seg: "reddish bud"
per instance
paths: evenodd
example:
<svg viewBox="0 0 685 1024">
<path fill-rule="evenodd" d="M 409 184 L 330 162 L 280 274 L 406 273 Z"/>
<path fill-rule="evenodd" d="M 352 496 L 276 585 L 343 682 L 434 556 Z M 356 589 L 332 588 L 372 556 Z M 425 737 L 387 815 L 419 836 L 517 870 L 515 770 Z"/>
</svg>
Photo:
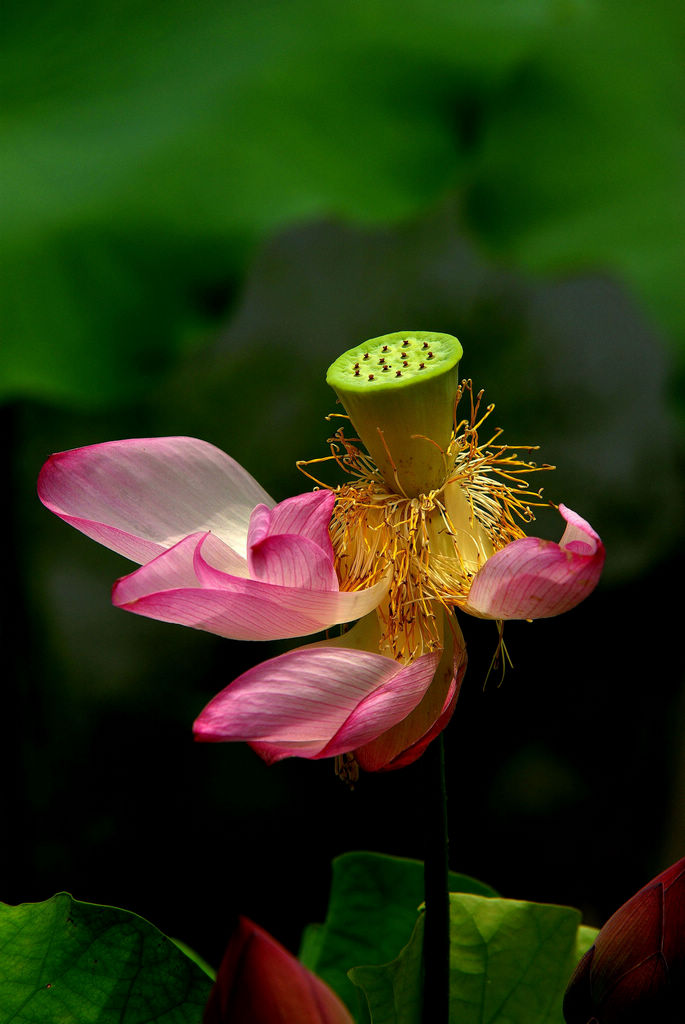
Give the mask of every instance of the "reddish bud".
<svg viewBox="0 0 685 1024">
<path fill-rule="evenodd" d="M 269 934 L 247 919 L 241 917 L 226 950 L 203 1017 L 203 1024 L 316 1024 L 354 1024 L 353 1019 L 343 1004 L 328 986 L 305 967 Z"/>
<path fill-rule="evenodd" d="M 568 986 L 563 1007 L 566 1024 L 647 1024 L 681 1024 L 685 1019 L 685 857 L 651 881 L 616 911 L 600 931 L 594 944 L 581 960 Z"/>
</svg>

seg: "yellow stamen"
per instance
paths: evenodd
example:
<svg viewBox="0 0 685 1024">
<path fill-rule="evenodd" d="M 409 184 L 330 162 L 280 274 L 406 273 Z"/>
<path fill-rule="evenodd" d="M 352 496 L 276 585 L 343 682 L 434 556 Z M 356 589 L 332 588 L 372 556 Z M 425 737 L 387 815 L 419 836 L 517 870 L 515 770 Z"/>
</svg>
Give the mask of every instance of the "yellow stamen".
<svg viewBox="0 0 685 1024">
<path fill-rule="evenodd" d="M 392 572 L 388 595 L 377 611 L 381 630 L 380 651 L 404 663 L 442 646 L 439 609 L 463 606 L 467 602 L 472 580 L 487 559 L 509 543 L 526 535 L 520 525 L 535 519 L 531 507 L 545 505 L 540 492 L 529 492 L 527 474 L 554 468 L 529 462 L 518 454 L 538 450 L 533 446 L 512 446 L 500 443 L 501 430 L 495 430 L 487 442 L 479 444 L 478 431 L 495 407 L 489 404 L 481 414 L 482 390 L 474 397 L 471 381 L 462 381 L 455 400 L 454 431 L 446 450 L 441 450 L 445 468 L 445 479 L 437 489 L 413 498 L 392 491 L 368 454 L 358 447 L 359 441 L 346 438 L 342 426 L 331 440 L 331 456 L 297 464 L 301 470 L 320 486 L 329 487 L 312 475 L 307 467 L 332 460 L 353 480 L 335 488 L 336 502 L 329 528 L 341 590 L 349 591 L 369 587 Z M 469 395 L 469 418 L 457 420 L 456 407 L 464 395 Z"/>
</svg>

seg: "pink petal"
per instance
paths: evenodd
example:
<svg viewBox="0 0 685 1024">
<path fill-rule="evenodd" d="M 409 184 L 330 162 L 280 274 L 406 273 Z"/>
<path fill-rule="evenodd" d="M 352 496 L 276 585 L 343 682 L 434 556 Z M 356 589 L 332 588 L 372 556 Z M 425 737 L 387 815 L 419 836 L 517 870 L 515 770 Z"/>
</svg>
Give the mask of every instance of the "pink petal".
<svg viewBox="0 0 685 1024">
<path fill-rule="evenodd" d="M 265 582 L 317 590 L 338 591 L 338 582 L 335 570 L 333 550 L 328 531 L 328 527 L 335 499 L 334 493 L 327 491 L 317 491 L 292 497 L 270 509 L 260 504 L 253 510 L 250 520 L 247 545 L 250 576 Z"/>
<path fill-rule="evenodd" d="M 267 536 L 290 534 L 306 537 L 333 556 L 332 546 L 329 535 L 328 528 L 336 498 L 332 491 L 319 490 L 304 493 L 291 497 L 277 504 L 272 508 L 261 506 L 257 517 L 253 511 L 249 527 L 248 547 L 257 544 Z"/>
<path fill-rule="evenodd" d="M 193 534 L 139 569 L 116 582 L 111 599 L 117 607 L 152 618 L 189 626 L 229 638 L 243 640 L 264 640 L 283 639 L 316 633 L 333 625 L 354 620 L 374 609 L 388 590 L 385 582 L 358 592 L 320 591 L 276 585 L 224 572 L 209 563 L 205 555 L 205 549 L 215 558 L 234 561 L 238 556 L 210 534 Z"/>
<path fill-rule="evenodd" d="M 306 968 L 270 935 L 246 918 L 241 917 L 225 952 L 203 1016 L 203 1024 L 354 1024 L 353 1019 L 337 996 L 325 983 Z"/>
<path fill-rule="evenodd" d="M 404 717 L 418 704 L 433 678 L 438 659 L 437 654 L 425 655 L 406 667 L 377 653 L 321 645 L 297 649 L 265 662 L 246 672 L 213 699 L 197 719 L 193 730 L 197 739 L 208 741 L 249 741 L 268 762 L 295 755 L 311 758 L 324 757 L 348 751 L 390 728 Z"/>
<path fill-rule="evenodd" d="M 454 711 L 467 664 L 466 646 L 461 630 L 454 615 L 444 617 L 443 632 L 445 646 L 430 687 L 415 709 L 395 726 L 369 743 L 355 749 L 355 756 L 360 766 L 367 771 L 391 770 L 412 763 L 419 758 L 427 746 L 447 725 Z"/>
<path fill-rule="evenodd" d="M 206 565 L 222 579 L 225 575 L 249 578 L 249 572 L 247 559 L 236 552 L 213 533 L 193 534 L 196 540 L 193 557 L 193 566 L 197 581 L 204 585 L 203 571 Z M 175 582 L 171 581 L 171 587 L 176 586 Z"/>
<path fill-rule="evenodd" d="M 287 536 L 268 537 L 252 550 L 249 560 L 251 576 L 266 583 L 302 588 L 317 591 L 339 591 L 339 584 L 332 559 L 309 539 L 285 535 Z"/>
<path fill-rule="evenodd" d="M 598 582 L 605 559 L 605 550 L 599 537 L 587 522 L 561 504 L 558 509 L 568 524 L 559 544 L 538 538 L 528 537 L 513 542 L 493 555 L 475 576 L 464 610 L 478 616 L 496 619 L 533 619 L 558 615 L 574 607 L 590 594 Z"/>
<path fill-rule="evenodd" d="M 466 666 L 465 662 L 458 678 L 453 679 L 440 715 L 430 730 L 422 737 L 402 752 L 381 766 L 383 771 L 395 770 L 413 763 L 419 759 L 429 745 L 446 727 L 454 714 Z M 368 759 L 366 764 L 359 762 L 361 767 L 370 770 Z"/>
<path fill-rule="evenodd" d="M 439 653 L 425 655 L 405 666 L 399 666 L 399 670 L 387 683 L 382 685 L 359 704 L 319 757 L 327 757 L 345 753 L 370 742 L 409 716 L 424 697 L 433 680 L 439 660 Z"/>
<path fill-rule="evenodd" d="M 43 467 L 38 482 L 38 496 L 50 510 L 91 538 L 135 561 L 144 563 L 191 533 L 211 530 L 242 555 L 246 555 L 246 541 L 250 513 L 257 504 L 273 505 L 273 501 L 248 472 L 230 457 L 209 443 L 188 436 L 112 441 L 53 455 Z"/>
</svg>

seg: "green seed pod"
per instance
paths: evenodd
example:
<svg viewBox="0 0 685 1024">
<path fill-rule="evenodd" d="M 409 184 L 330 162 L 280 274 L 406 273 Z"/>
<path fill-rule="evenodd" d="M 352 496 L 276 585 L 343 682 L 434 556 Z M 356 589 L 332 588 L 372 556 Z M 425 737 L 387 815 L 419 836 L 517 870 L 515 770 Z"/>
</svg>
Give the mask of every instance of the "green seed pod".
<svg viewBox="0 0 685 1024">
<path fill-rule="evenodd" d="M 449 443 L 453 427 L 453 404 L 459 381 L 458 364 L 463 351 L 459 341 L 450 335 L 419 331 L 405 331 L 374 338 L 344 353 L 329 368 L 326 379 L 338 396 L 362 441 L 392 490 L 410 497 L 424 494 L 441 486 L 445 479 L 446 469 L 443 453 Z"/>
</svg>

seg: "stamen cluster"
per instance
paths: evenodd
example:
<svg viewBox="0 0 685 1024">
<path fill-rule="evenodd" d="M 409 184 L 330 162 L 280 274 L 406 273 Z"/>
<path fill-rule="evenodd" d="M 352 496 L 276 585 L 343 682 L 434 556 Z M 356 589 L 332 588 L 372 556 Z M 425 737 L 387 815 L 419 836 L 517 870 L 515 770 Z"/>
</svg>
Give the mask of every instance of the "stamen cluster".
<svg viewBox="0 0 685 1024">
<path fill-rule="evenodd" d="M 458 388 L 454 406 L 454 429 L 447 449 L 440 449 L 444 464 L 444 480 L 438 488 L 412 498 L 392 490 L 368 454 L 361 449 L 359 440 L 346 438 L 342 426 L 330 441 L 331 456 L 298 465 L 322 486 L 306 469 L 315 463 L 332 460 L 353 480 L 333 489 L 337 497 L 329 528 L 341 590 L 352 591 L 369 586 L 390 575 L 389 592 L 377 612 L 381 626 L 380 651 L 404 663 L 442 647 L 440 607 L 448 610 L 466 604 L 474 576 L 492 554 L 525 534 L 520 524 L 534 520 L 531 506 L 545 505 L 540 492 L 530 492 L 526 475 L 554 467 L 538 465 L 521 457 L 521 452 L 535 452 L 535 446 L 513 446 L 499 443 L 502 432 L 499 428 L 484 442 L 479 441 L 479 430 L 495 408 L 489 404 L 481 414 L 483 391 L 474 396 L 472 382 L 465 379 Z M 470 404 L 467 417 L 457 421 L 457 406 L 466 395 Z M 426 444 L 435 447 L 435 442 L 425 437 Z"/>
</svg>

